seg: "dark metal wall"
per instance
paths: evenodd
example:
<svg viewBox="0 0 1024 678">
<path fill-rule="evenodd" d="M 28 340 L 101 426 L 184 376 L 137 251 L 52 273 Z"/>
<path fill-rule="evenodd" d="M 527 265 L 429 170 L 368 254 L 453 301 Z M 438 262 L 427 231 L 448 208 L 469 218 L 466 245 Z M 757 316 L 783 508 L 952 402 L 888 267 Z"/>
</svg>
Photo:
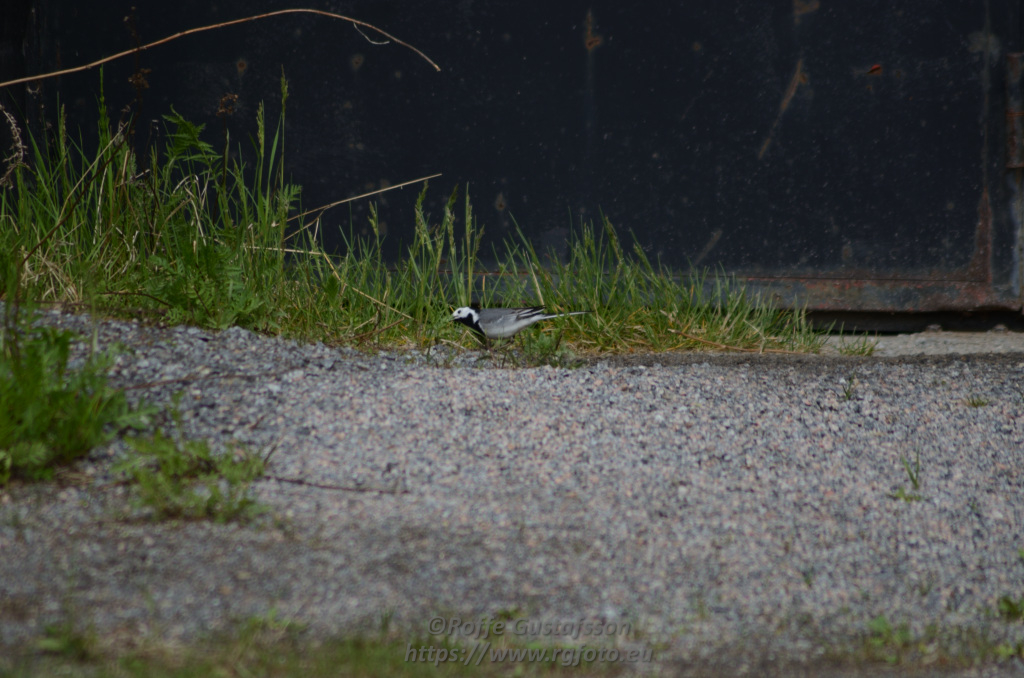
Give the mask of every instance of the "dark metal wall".
<svg viewBox="0 0 1024 678">
<path fill-rule="evenodd" d="M 604 213 L 621 231 L 632 231 L 649 254 L 672 266 L 719 266 L 786 301 L 826 310 L 895 311 L 1021 309 L 1021 177 L 1014 160 L 1013 122 L 1020 111 L 1020 2 L 755 0 L 732 3 L 652 3 L 638 7 L 605 1 L 544 3 L 501 0 L 430 3 L 371 0 L 316 3 L 316 7 L 372 22 L 423 50 L 442 67 L 440 74 L 407 49 L 372 44 L 347 24 L 310 16 L 275 18 L 180 40 L 140 55 L 150 88 L 142 92 L 140 138 L 169 106 L 207 125 L 211 141 L 247 139 L 260 101 L 276 116 L 281 69 L 289 79 L 287 163 L 308 207 L 439 171 L 429 197 L 435 213 L 453 187 L 467 185 L 481 222 L 495 241 L 513 234 L 514 221 L 540 246 L 562 247 L 572 225 Z M 88 4 L 66 0 L 31 0 L 25 64 L 29 73 L 83 63 L 134 45 L 123 18 L 134 4 L 138 37 L 143 43 L 191 27 L 281 8 L 281 3 L 111 2 Z M 58 90 L 72 120 L 88 126 L 95 117 L 99 77 L 96 71 L 44 84 L 38 94 L 10 93 L 36 123 L 53 114 Z M 378 198 L 393 247 L 409 239 L 414 188 Z M 105 68 L 106 98 L 113 113 L 137 99 L 127 82 L 137 65 L 131 57 Z M 340 245 L 339 231 L 365 228 L 365 203 L 326 216 L 328 245 Z M 239 95 L 236 115 L 226 123 L 214 117 L 220 98 L 229 92 Z"/>
</svg>

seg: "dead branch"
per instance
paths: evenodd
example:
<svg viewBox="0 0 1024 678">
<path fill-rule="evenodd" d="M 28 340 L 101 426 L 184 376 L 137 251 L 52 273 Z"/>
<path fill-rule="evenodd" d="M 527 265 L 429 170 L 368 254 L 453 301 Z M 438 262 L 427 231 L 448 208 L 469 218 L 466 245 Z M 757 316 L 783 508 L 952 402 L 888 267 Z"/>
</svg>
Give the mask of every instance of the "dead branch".
<svg viewBox="0 0 1024 678">
<path fill-rule="evenodd" d="M 349 22 L 358 27 L 363 27 L 372 30 L 390 40 L 411 50 L 424 59 L 439 72 L 441 68 L 420 50 L 373 25 L 350 17 L 321 10 L 306 8 L 294 8 L 275 11 L 243 18 L 190 29 L 169 36 L 98 60 L 85 65 L 37 75 L 1 82 L 0 87 L 4 87 L 47 79 L 85 71 L 115 60 L 194 34 L 266 18 L 288 14 L 306 13 L 320 15 Z"/>
</svg>

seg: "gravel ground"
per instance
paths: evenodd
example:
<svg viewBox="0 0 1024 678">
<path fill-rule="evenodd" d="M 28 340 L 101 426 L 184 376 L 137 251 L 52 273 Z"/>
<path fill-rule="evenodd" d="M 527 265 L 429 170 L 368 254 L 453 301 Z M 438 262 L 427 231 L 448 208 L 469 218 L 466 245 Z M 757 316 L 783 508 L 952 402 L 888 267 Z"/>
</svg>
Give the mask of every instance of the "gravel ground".
<svg viewBox="0 0 1024 678">
<path fill-rule="evenodd" d="M 0 494 L 0 649 L 20 647 L 67 614 L 111 637 L 193 638 L 270 611 L 308 623 L 312 634 L 327 635 L 378 627 L 382 614 L 412 638 L 426 635 L 432 617 L 477 619 L 505 612 L 539 623 L 578 620 L 631 625 L 632 635 L 615 641 L 620 648 L 654 648 L 654 665 L 666 674 L 859 675 L 860 669 L 835 666 L 863 654 L 870 621 L 880 615 L 922 637 L 934 630 L 934 645 L 954 655 L 980 637 L 987 643 L 1024 643 L 1024 624 L 994 614 L 1001 596 L 1024 597 L 1024 345 L 1015 333 L 992 333 L 985 353 L 871 358 L 694 354 L 639 356 L 594 361 L 576 369 L 493 369 L 476 353 L 367 354 L 259 337 L 238 328 L 219 333 L 53 314 L 45 321 L 96 335 L 99 345 L 125 344 L 111 378 L 160 405 L 182 390 L 181 410 L 187 434 L 276 452 L 256 494 L 273 512 L 253 525 L 148 522 L 131 516 L 126 488 L 110 481 L 109 465 L 122 443 L 98 449 L 61 483 L 13 484 Z M 924 339 L 885 337 L 882 352 L 952 352 L 945 332 Z M 1022 675 L 1024 665 L 1017 660 L 964 671 L 963 675 Z M 915 490 L 901 459 L 920 459 L 920 486 Z M 892 498 L 899 492 L 920 494 L 920 502 Z"/>
</svg>

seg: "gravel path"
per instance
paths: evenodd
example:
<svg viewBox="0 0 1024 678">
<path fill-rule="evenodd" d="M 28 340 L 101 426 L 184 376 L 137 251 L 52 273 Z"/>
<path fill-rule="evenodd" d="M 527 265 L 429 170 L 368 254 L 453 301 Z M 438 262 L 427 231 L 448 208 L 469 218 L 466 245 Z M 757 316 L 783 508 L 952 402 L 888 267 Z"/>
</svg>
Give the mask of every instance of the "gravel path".
<svg viewBox="0 0 1024 678">
<path fill-rule="evenodd" d="M 475 366 L 476 354 L 370 355 L 259 337 L 238 328 L 215 334 L 191 328 L 158 328 L 51 313 L 46 320 L 128 346 L 113 371 L 114 381 L 161 405 L 183 389 L 182 412 L 188 434 L 274 450 L 269 474 L 306 483 L 260 480 L 256 494 L 274 513 L 252 526 L 126 520 L 127 490 L 109 481 L 109 462 L 121 443 L 94 452 L 67 483 L 11 486 L 0 493 L 0 648 L 18 646 L 69 611 L 104 634 L 190 638 L 270 610 L 306 622 L 317 635 L 376 628 L 385 613 L 412 636 L 424 636 L 431 617 L 477 619 L 505 611 L 532 621 L 587 620 L 630 625 L 635 633 L 618 647 L 655 647 L 655 659 L 667 673 L 712 671 L 825 670 L 832 655 L 859 657 L 871 620 L 881 615 L 921 636 L 935 629 L 935 645 L 954 653 L 980 636 L 990 643 L 1024 643 L 1024 623 L 1005 621 L 995 613 L 1001 596 L 1024 597 L 1024 353 L 883 358 L 699 355 L 634 357 L 594 362 L 577 369 L 497 369 Z M 1021 662 L 979 668 L 969 675 L 1021 675 Z M 920 486 L 915 490 L 901 459 L 920 459 Z M 893 498 L 897 492 L 921 495 L 920 502 Z"/>
</svg>

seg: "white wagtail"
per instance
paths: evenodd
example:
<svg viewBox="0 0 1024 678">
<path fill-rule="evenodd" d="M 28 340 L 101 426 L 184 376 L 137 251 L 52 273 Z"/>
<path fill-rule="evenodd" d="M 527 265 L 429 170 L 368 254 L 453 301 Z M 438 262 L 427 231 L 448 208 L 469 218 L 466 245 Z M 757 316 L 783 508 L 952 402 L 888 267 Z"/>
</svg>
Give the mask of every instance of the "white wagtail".
<svg viewBox="0 0 1024 678">
<path fill-rule="evenodd" d="M 482 336 L 486 341 L 509 338 L 514 336 L 522 330 L 540 321 L 560 317 L 589 313 L 589 311 L 578 311 L 565 313 L 547 314 L 543 307 L 511 308 L 489 308 L 477 309 L 470 307 L 460 307 L 453 312 L 452 321 L 464 324 Z"/>
</svg>

